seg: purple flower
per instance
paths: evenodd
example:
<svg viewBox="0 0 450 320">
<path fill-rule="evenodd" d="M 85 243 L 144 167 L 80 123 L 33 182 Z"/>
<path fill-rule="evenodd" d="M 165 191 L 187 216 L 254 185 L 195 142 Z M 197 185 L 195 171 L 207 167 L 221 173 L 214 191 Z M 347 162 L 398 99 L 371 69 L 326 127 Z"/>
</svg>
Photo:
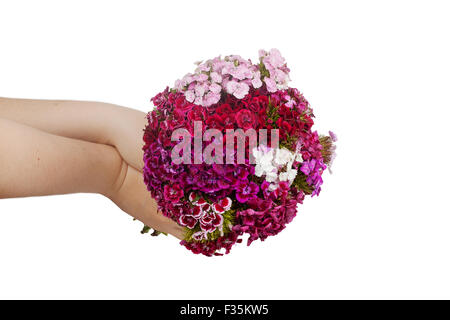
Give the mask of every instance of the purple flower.
<svg viewBox="0 0 450 320">
<path fill-rule="evenodd" d="M 259 186 L 255 183 L 247 180 L 243 180 L 238 183 L 238 184 L 236 192 L 236 198 L 240 203 L 244 203 L 251 199 L 256 198 L 256 196 L 259 190 Z"/>
<path fill-rule="evenodd" d="M 334 132 L 330 131 L 329 130 L 329 134 L 332 141 L 335 142 L 338 140 L 337 137 L 337 136 Z"/>
</svg>

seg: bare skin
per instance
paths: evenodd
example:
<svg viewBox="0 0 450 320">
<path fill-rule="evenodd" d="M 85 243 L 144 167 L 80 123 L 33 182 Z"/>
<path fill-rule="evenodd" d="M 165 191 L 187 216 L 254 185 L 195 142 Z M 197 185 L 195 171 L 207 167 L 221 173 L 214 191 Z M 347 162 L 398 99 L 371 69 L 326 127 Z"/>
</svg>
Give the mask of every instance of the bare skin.
<svg viewBox="0 0 450 320">
<path fill-rule="evenodd" d="M 109 198 L 124 211 L 152 228 L 171 234 L 179 239 L 183 239 L 183 229 L 176 223 L 158 213 L 155 201 L 150 197 L 142 178 L 142 132 L 146 121 L 144 113 L 134 110 L 104 103 L 88 102 L 10 99 L 0 98 L 0 198 L 39 196 L 83 192 L 100 194 Z"/>
</svg>

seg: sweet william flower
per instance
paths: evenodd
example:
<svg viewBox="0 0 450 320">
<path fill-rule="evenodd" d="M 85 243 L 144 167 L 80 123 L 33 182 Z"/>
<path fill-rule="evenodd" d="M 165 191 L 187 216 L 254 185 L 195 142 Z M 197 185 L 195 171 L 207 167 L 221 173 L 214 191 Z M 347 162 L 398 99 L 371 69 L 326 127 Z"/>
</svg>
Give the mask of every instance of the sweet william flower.
<svg viewBox="0 0 450 320">
<path fill-rule="evenodd" d="M 248 93 L 250 88 L 246 83 L 242 82 L 238 82 L 233 80 L 234 81 L 229 81 L 226 86 L 227 91 L 229 94 L 233 94 L 237 99 L 243 99 Z"/>
<path fill-rule="evenodd" d="M 246 109 L 241 109 L 236 115 L 236 121 L 239 127 L 245 130 L 252 128 L 256 125 L 256 121 L 257 121 L 255 114 L 250 111 Z"/>
<path fill-rule="evenodd" d="M 294 158 L 294 154 L 290 151 L 284 148 L 280 148 L 282 149 L 277 149 L 275 154 L 274 163 L 278 166 L 284 166 Z"/>
<path fill-rule="evenodd" d="M 197 219 L 189 215 L 183 215 L 179 217 L 178 222 L 181 226 L 184 226 L 190 228 L 188 229 L 192 229 L 196 226 L 197 222 Z"/>
<path fill-rule="evenodd" d="M 329 130 L 329 135 L 333 142 L 337 142 L 338 139 L 336 134 L 334 132 L 330 131 Z"/>
<path fill-rule="evenodd" d="M 204 212 L 201 206 L 195 205 L 192 209 L 192 214 L 191 212 L 192 217 L 194 217 L 196 219 L 200 219 Z"/>
<path fill-rule="evenodd" d="M 185 92 L 185 96 L 187 101 L 192 102 L 194 102 L 196 96 L 194 91 L 193 90 L 189 90 Z"/>
<path fill-rule="evenodd" d="M 251 199 L 256 198 L 256 196 L 259 190 L 259 186 L 255 183 L 247 180 L 242 180 L 244 181 L 240 181 L 237 187 L 236 194 L 236 198 L 239 202 L 244 203 Z"/>
<path fill-rule="evenodd" d="M 221 83 L 222 81 L 222 76 L 216 72 L 212 72 L 210 75 L 212 81 L 216 83 Z"/>
<path fill-rule="evenodd" d="M 214 83 L 210 85 L 209 90 L 213 93 L 220 94 L 222 89 L 223 88 L 219 85 L 215 83 Z"/>
<path fill-rule="evenodd" d="M 207 233 L 203 231 L 197 231 L 199 232 L 194 233 L 192 237 L 193 237 L 194 240 L 198 241 L 207 240 Z"/>
<path fill-rule="evenodd" d="M 278 90 L 277 87 L 276 83 L 273 79 L 269 78 L 265 77 L 267 78 L 264 78 L 264 81 L 266 85 L 268 91 L 271 92 L 276 92 Z"/>
<path fill-rule="evenodd" d="M 180 198 L 183 197 L 184 193 L 182 189 L 177 185 L 169 186 L 170 185 L 165 185 L 164 188 L 164 196 L 166 200 L 166 201 L 170 201 L 175 203 L 179 202 Z"/>
<path fill-rule="evenodd" d="M 256 89 L 261 87 L 262 86 L 261 75 L 259 71 L 258 71 L 253 74 L 253 78 L 251 82 L 253 87 Z"/>
</svg>

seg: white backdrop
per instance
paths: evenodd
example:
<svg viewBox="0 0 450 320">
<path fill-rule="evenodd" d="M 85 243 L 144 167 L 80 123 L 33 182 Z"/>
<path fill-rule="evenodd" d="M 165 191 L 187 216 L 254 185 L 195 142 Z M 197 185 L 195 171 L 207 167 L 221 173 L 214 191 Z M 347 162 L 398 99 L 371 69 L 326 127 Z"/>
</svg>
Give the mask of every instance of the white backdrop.
<svg viewBox="0 0 450 320">
<path fill-rule="evenodd" d="M 298 217 L 278 236 L 248 247 L 237 245 L 229 256 L 215 258 L 191 255 L 173 239 L 145 237 L 139 233 L 141 226 L 101 196 L 83 194 L 37 198 L 0 200 L 0 298 L 321 298 L 450 298 L 450 221 L 448 199 L 449 87 L 450 62 L 448 2 L 442 1 L 232 1 L 1 1 L 0 6 L 0 97 L 94 100 L 116 103 L 146 111 L 150 108 L 149 98 L 193 68 L 193 62 L 218 55 L 235 53 L 256 60 L 258 48 L 279 48 L 291 69 L 292 84 L 303 92 L 315 110 L 317 129 L 322 132 L 332 129 L 339 135 L 338 154 L 333 175 L 326 174 L 321 197 L 306 200 Z"/>
</svg>

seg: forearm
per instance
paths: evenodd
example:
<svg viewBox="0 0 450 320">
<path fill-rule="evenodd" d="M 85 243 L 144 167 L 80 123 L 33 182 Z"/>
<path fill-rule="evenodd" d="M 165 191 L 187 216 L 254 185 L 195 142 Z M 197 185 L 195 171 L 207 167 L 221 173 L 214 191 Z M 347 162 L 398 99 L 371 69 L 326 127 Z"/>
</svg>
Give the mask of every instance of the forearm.
<svg viewBox="0 0 450 320">
<path fill-rule="evenodd" d="M 110 194 L 119 180 L 125 166 L 120 156 L 114 148 L 106 145 L 92 143 L 54 135 L 8 120 L 0 119 L 0 198 L 37 196 L 83 192 L 90 193 Z"/>
<path fill-rule="evenodd" d="M 35 128 L 53 134 L 86 141 L 114 146 L 126 162 L 137 170 L 141 170 L 143 166 L 142 159 L 142 131 L 145 126 L 146 120 L 145 113 L 135 110 L 110 104 L 97 102 L 54 100 L 41 100 L 0 98 L 0 118 L 9 119 Z"/>
<path fill-rule="evenodd" d="M 13 121 L 0 118 L 0 198 L 39 196 L 75 193 L 99 193 L 109 198 L 123 210 L 146 225 L 158 230 L 169 233 L 181 239 L 183 238 L 183 229 L 167 217 L 157 213 L 156 203 L 147 190 L 142 178 L 142 173 L 136 170 L 125 163 L 114 147 L 53 135 Z"/>
</svg>

